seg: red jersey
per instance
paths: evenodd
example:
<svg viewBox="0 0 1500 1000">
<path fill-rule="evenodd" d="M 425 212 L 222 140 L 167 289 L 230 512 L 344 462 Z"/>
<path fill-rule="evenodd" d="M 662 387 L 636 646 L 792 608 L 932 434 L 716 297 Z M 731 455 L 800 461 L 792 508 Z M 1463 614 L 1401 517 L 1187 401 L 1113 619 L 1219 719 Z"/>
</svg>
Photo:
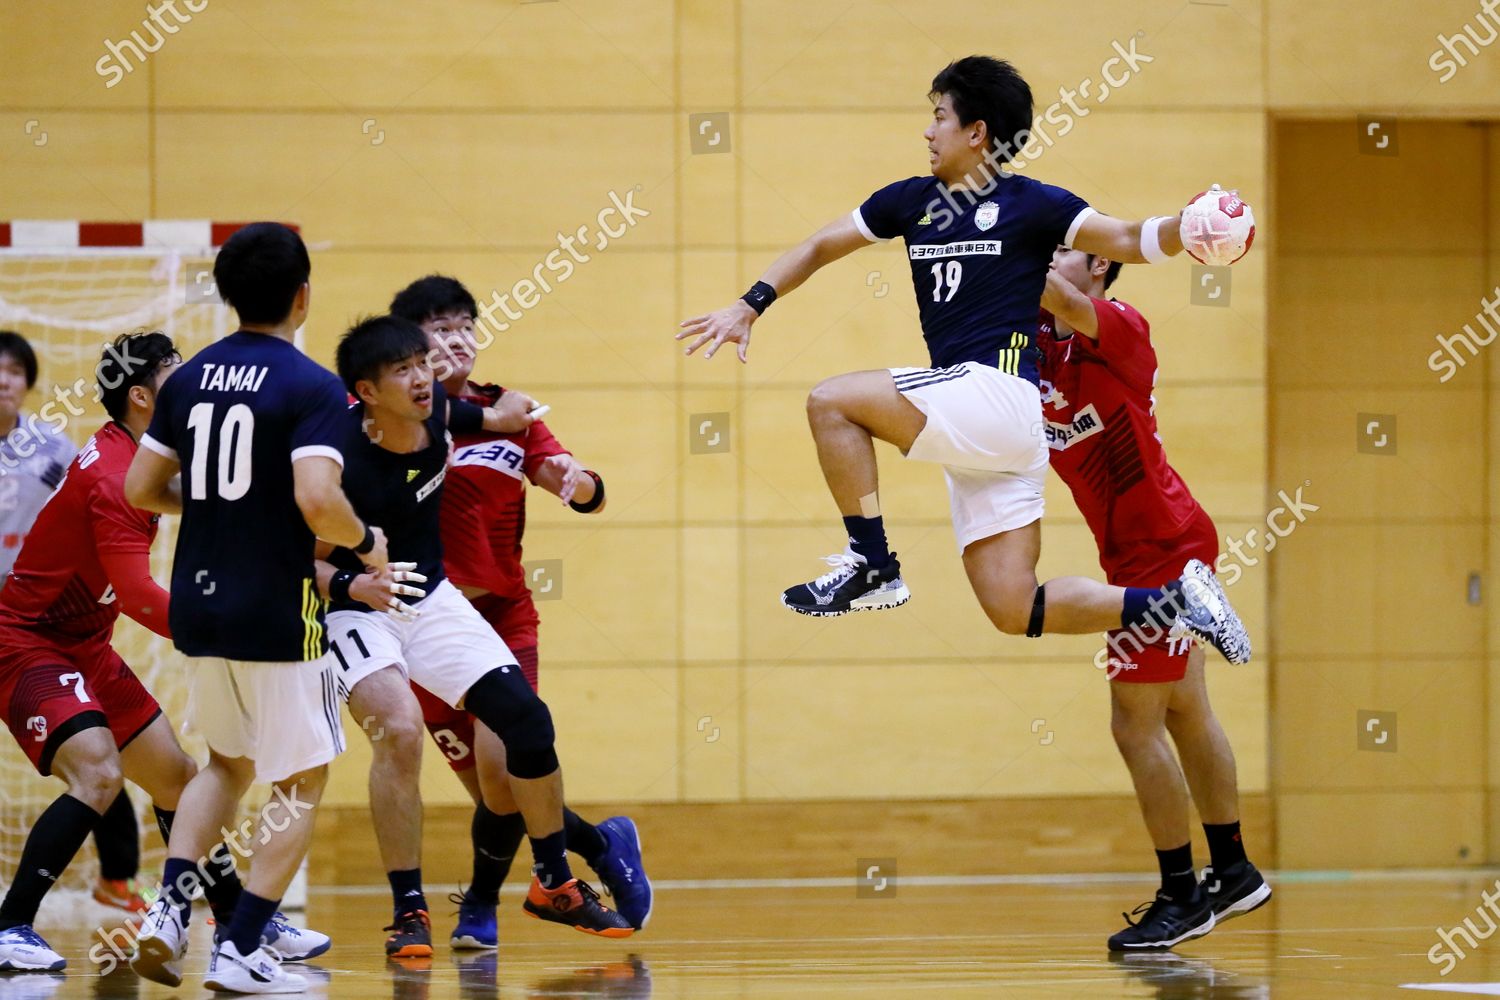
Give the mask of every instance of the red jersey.
<svg viewBox="0 0 1500 1000">
<path fill-rule="evenodd" d="M 446 480 L 441 508 L 441 529 L 446 573 L 455 585 L 481 588 L 505 599 L 530 599 L 522 563 L 522 538 L 525 526 L 525 481 L 533 481 L 546 458 L 568 453 L 539 420 L 520 433 L 504 434 L 483 431 L 454 435 L 455 445 Z M 502 390 L 495 385 L 483 386 L 471 382 L 461 398 L 482 406 L 493 406 Z"/>
<path fill-rule="evenodd" d="M 1153 412 L 1157 361 L 1149 336 L 1149 323 L 1132 307 L 1116 300 L 1092 299 L 1098 323 L 1098 342 L 1078 333 L 1058 340 L 1053 316 L 1044 311 L 1039 322 L 1037 344 L 1042 356 L 1040 369 L 1043 409 L 1052 466 L 1065 482 L 1096 539 L 1104 569 L 1130 561 L 1136 550 L 1172 542 L 1208 520 L 1177 472 L 1168 464 Z"/>
<path fill-rule="evenodd" d="M 167 594 L 149 578 L 149 550 L 157 530 L 158 515 L 132 507 L 124 497 L 123 482 L 138 445 L 127 431 L 112 421 L 94 435 L 72 462 L 58 488 L 44 505 L 0 593 L 0 628 L 41 628 L 55 636 L 78 640 L 101 638 L 107 642 L 121 610 L 159 634 L 167 636 Z"/>
</svg>

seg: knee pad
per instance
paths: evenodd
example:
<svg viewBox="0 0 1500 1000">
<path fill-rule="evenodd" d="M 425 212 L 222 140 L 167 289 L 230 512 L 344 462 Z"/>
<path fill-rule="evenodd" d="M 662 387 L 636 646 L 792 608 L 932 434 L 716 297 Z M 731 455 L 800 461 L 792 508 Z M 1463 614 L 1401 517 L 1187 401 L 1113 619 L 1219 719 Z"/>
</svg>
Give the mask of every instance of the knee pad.
<svg viewBox="0 0 1500 1000">
<path fill-rule="evenodd" d="M 527 683 L 517 666 L 496 668 L 477 681 L 466 695 L 464 707 L 497 734 L 506 747 L 507 769 L 511 775 L 526 780 L 544 777 L 557 769 L 559 764 L 554 745 L 555 733 L 549 709 Z"/>
<path fill-rule="evenodd" d="M 1045 610 L 1045 593 L 1044 586 L 1037 586 L 1026 632 L 1026 637 L 1040 637 L 1043 633 Z"/>
</svg>

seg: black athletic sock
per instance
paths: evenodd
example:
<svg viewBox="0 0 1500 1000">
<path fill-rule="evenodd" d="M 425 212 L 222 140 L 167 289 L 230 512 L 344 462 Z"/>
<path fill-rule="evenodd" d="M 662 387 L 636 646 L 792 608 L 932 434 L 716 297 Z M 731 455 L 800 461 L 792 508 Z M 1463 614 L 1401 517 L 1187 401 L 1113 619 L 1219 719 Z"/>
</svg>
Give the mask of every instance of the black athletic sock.
<svg viewBox="0 0 1500 1000">
<path fill-rule="evenodd" d="M 243 887 L 236 872 L 233 857 L 226 845 L 221 842 L 211 849 L 207 863 L 197 866 L 197 874 L 205 897 L 218 924 L 228 926 Z M 153 805 L 159 831 L 165 844 L 169 844 L 172 826 L 175 820 L 175 812 Z M 192 868 L 186 861 L 179 861 L 174 870 L 179 874 Z M 163 877 L 164 886 L 169 881 L 164 870 Z M 170 858 L 166 865 L 174 866 Z"/>
<path fill-rule="evenodd" d="M 1187 843 L 1178 848 L 1163 851 L 1156 850 L 1162 881 L 1162 890 L 1175 901 L 1184 902 L 1190 899 L 1196 891 L 1197 881 L 1192 858 L 1191 844 Z"/>
<path fill-rule="evenodd" d="M 481 803 L 476 806 L 471 826 L 471 836 L 473 851 L 473 872 L 468 892 L 471 898 L 478 902 L 491 905 L 497 904 L 499 890 L 508 874 L 525 833 L 524 820 L 520 813 L 495 814 Z"/>
<path fill-rule="evenodd" d="M 1226 824 L 1203 824 L 1211 857 L 1210 862 L 1216 873 L 1221 873 L 1236 864 L 1244 862 L 1247 858 L 1242 841 L 1239 821 Z"/>
<path fill-rule="evenodd" d="M 164 863 L 162 875 L 162 898 L 181 911 L 181 917 L 185 926 L 190 922 L 192 890 L 201 880 L 193 862 L 169 856 Z"/>
<path fill-rule="evenodd" d="M 268 900 L 244 890 L 241 895 L 228 927 L 227 937 L 243 956 L 247 956 L 260 947 L 262 936 L 266 926 L 279 907 L 279 900 Z"/>
<path fill-rule="evenodd" d="M 0 930 L 33 923 L 43 897 L 70 863 L 101 818 L 101 814 L 77 798 L 65 793 L 55 800 L 36 821 L 26 839 L 12 884 L 0 906 Z"/>
<path fill-rule="evenodd" d="M 567 849 L 583 858 L 592 867 L 597 868 L 597 863 L 608 848 L 604 837 L 595 826 L 583 819 L 571 810 L 564 808 L 564 827 Z"/>
<path fill-rule="evenodd" d="M 123 789 L 101 817 L 93 832 L 100 865 L 100 877 L 109 880 L 127 880 L 135 877 L 139 870 L 140 834 L 131 800 Z"/>
<path fill-rule="evenodd" d="M 566 859 L 566 831 L 560 830 L 555 833 L 542 838 L 530 838 L 534 861 L 533 872 L 544 889 L 555 890 L 574 877 Z"/>
<path fill-rule="evenodd" d="M 422 889 L 421 868 L 391 871 L 387 873 L 393 896 L 394 913 L 397 918 L 419 911 L 428 911 L 428 906 Z"/>
<path fill-rule="evenodd" d="M 863 557 L 871 568 L 883 568 L 890 562 L 890 555 L 881 515 L 871 518 L 858 516 L 844 516 L 843 521 L 850 540 L 850 548 L 857 554 Z"/>
<path fill-rule="evenodd" d="M 1181 607 L 1182 582 L 1176 579 L 1162 588 L 1126 588 L 1121 618 L 1121 629 L 1158 627 L 1162 629 L 1170 628 L 1177 616 Z"/>
</svg>

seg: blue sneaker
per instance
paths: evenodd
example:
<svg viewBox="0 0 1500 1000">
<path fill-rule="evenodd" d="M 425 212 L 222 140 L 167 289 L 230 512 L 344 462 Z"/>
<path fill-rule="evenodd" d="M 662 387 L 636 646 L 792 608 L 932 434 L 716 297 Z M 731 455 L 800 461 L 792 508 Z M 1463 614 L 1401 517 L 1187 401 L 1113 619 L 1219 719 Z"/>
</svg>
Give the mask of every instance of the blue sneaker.
<svg viewBox="0 0 1500 1000">
<path fill-rule="evenodd" d="M 496 949 L 498 945 L 497 919 L 496 915 L 497 905 L 493 903 L 486 904 L 473 899 L 467 892 L 463 894 L 450 894 L 449 900 L 459 905 L 458 921 L 450 938 L 450 947 L 459 950 L 485 950 Z"/>
<path fill-rule="evenodd" d="M 29 923 L 0 931 L 0 971 L 58 971 L 66 968 L 66 960 L 51 948 Z"/>
<path fill-rule="evenodd" d="M 637 827 L 629 817 L 617 816 L 605 820 L 596 826 L 606 841 L 606 850 L 595 868 L 600 880 L 614 901 L 617 911 L 637 930 L 643 929 L 650 919 L 653 897 L 651 885 L 643 866 L 641 843 Z"/>
<path fill-rule="evenodd" d="M 302 962 L 325 953 L 331 947 L 331 939 L 326 935 L 314 930 L 296 927 L 279 910 L 268 923 L 262 935 L 262 947 L 282 962 Z"/>
</svg>

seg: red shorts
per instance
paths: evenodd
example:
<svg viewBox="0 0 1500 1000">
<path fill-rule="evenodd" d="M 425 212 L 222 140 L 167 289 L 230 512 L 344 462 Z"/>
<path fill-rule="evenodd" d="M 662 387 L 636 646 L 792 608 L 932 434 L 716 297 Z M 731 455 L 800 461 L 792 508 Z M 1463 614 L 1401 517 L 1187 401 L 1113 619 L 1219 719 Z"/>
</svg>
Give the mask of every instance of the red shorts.
<svg viewBox="0 0 1500 1000">
<path fill-rule="evenodd" d="M 1108 548 L 1100 557 L 1110 584 L 1133 587 L 1160 587 L 1180 577 L 1185 562 L 1197 558 L 1212 567 L 1219 554 L 1219 539 L 1211 517 L 1200 507 L 1178 537 L 1162 542 L 1148 541 L 1129 543 L 1118 548 Z M 1111 680 L 1133 683 L 1169 683 L 1184 678 L 1194 640 L 1189 637 L 1171 641 L 1164 632 L 1156 641 L 1148 642 L 1126 630 L 1113 630 L 1106 635 L 1107 675 Z"/>
<path fill-rule="evenodd" d="M 95 726 L 109 727 L 118 749 L 123 749 L 161 713 L 159 704 L 108 642 L 95 639 L 76 641 L 50 636 L 45 632 L 0 626 L 0 710 L 15 739 L 41 774 L 49 776 L 55 750 L 75 732 Z"/>
<path fill-rule="evenodd" d="M 538 688 L 537 614 L 529 598 L 523 601 L 507 601 L 494 595 L 486 595 L 471 601 L 515 655 L 525 678 L 535 692 Z M 474 717 L 466 711 L 454 708 L 414 682 L 412 686 L 421 707 L 426 727 L 454 771 L 463 771 L 474 767 Z"/>
</svg>

